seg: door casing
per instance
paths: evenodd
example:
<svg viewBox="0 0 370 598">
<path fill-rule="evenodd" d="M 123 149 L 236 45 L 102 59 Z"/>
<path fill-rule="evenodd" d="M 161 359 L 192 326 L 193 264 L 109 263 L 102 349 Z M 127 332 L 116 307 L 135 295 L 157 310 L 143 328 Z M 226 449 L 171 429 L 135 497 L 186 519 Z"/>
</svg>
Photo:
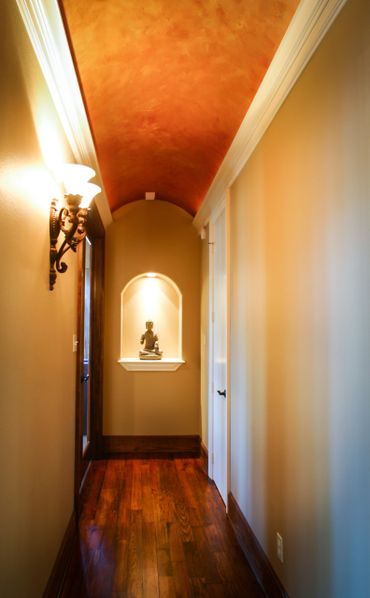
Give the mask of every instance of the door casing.
<svg viewBox="0 0 370 598">
<path fill-rule="evenodd" d="M 83 419 L 83 387 L 82 383 L 84 354 L 82 341 L 83 337 L 84 317 L 84 275 L 83 244 L 79 244 L 77 253 L 78 261 L 78 289 L 77 318 L 78 343 L 76 357 L 76 410 L 75 433 L 75 508 L 79 511 L 79 499 L 85 477 L 92 459 L 100 458 L 102 447 L 102 423 L 103 351 L 103 329 L 104 265 L 104 241 L 105 231 L 98 212 L 94 205 L 89 212 L 87 228 L 87 233 L 92 245 L 92 257 L 91 270 L 92 274 L 91 285 L 90 341 L 90 441 L 86 451 L 82 455 Z"/>
</svg>

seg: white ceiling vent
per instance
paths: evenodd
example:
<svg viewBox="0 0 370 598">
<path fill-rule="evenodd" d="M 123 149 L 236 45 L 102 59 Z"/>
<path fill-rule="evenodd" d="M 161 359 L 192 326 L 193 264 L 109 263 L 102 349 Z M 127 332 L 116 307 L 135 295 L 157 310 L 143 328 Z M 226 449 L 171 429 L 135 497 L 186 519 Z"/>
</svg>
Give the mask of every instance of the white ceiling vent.
<svg viewBox="0 0 370 598">
<path fill-rule="evenodd" d="M 155 198 L 155 192 L 145 192 L 145 200 L 154 200 Z"/>
</svg>

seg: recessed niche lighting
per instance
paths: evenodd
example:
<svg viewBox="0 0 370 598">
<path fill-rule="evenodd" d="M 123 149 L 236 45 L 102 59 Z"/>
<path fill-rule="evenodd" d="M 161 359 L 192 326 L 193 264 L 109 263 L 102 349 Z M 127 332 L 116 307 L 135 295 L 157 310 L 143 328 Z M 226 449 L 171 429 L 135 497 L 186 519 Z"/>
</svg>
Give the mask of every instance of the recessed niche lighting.
<svg viewBox="0 0 370 598">
<path fill-rule="evenodd" d="M 146 275 L 147 278 L 154 278 L 156 277 L 156 273 L 152 272 L 148 272 Z"/>
</svg>

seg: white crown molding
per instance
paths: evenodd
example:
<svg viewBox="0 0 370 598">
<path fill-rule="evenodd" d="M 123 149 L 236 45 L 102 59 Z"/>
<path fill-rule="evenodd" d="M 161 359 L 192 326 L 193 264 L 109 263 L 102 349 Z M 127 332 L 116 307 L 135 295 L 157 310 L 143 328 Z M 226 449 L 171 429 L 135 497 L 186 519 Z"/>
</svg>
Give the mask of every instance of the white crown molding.
<svg viewBox="0 0 370 598">
<path fill-rule="evenodd" d="M 227 191 L 239 174 L 251 155 L 287 96 L 333 22 L 345 4 L 347 0 L 302 0 L 273 59 L 238 131 L 193 221 L 194 226 L 200 231 L 209 221 L 211 214 L 224 199 Z"/>
<path fill-rule="evenodd" d="M 41 69 L 63 128 L 75 159 L 79 163 L 92 166 L 97 174 L 102 191 L 96 199 L 97 207 L 105 227 L 111 223 L 112 218 L 102 180 L 92 137 L 65 31 L 57 0 L 16 0 L 21 16 Z"/>
</svg>

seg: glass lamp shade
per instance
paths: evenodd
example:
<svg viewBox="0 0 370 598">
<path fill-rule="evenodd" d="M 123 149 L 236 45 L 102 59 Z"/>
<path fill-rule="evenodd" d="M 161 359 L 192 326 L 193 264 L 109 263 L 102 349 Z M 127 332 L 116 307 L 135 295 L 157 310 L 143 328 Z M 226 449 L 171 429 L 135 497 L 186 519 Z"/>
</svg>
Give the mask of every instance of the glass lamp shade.
<svg viewBox="0 0 370 598">
<path fill-rule="evenodd" d="M 92 183 L 86 182 L 85 184 L 80 186 L 78 193 L 83 197 L 80 204 L 80 208 L 88 208 L 92 200 L 102 189 L 97 185 Z"/>
<path fill-rule="evenodd" d="M 64 188 L 64 196 L 73 195 L 80 195 L 82 198 L 79 208 L 87 208 L 95 195 L 97 195 L 101 190 L 100 186 L 88 182 L 91 178 L 95 176 L 95 172 L 91 167 L 79 164 L 64 164 L 58 169 L 57 176 Z"/>
<path fill-rule="evenodd" d="M 77 193 L 78 186 L 90 180 L 95 175 L 95 171 L 91 168 L 87 166 L 79 164 L 65 164 L 60 167 L 58 173 L 58 177 L 64 185 L 66 193 Z"/>
<path fill-rule="evenodd" d="M 59 166 L 55 173 L 57 180 L 63 185 L 65 194 L 78 194 L 78 189 L 80 185 L 85 183 L 95 176 L 95 171 L 91 168 L 87 166 L 79 164 L 64 164 Z"/>
</svg>

